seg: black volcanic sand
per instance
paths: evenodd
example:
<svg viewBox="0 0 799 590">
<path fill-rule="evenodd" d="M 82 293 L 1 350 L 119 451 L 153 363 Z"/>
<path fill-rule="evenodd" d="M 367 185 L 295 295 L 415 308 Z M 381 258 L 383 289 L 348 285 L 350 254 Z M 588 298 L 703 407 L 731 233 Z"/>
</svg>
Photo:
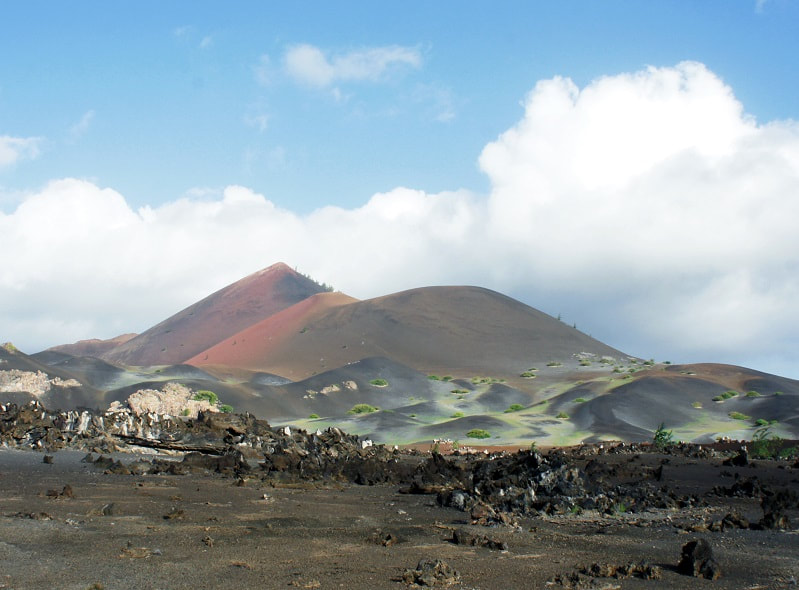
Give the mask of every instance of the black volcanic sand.
<svg viewBox="0 0 799 590">
<path fill-rule="evenodd" d="M 403 494 L 398 485 L 361 486 L 327 481 L 272 484 L 257 477 L 241 480 L 215 475 L 121 475 L 106 473 L 81 460 L 85 453 L 66 449 L 53 454 L 51 464 L 43 462 L 44 453 L 0 448 L 0 588 L 28 589 L 221 588 L 303 588 L 392 589 L 409 587 L 400 577 L 423 559 L 441 559 L 460 573 L 460 581 L 449 587 L 464 589 L 564 588 L 560 582 L 547 587 L 547 581 L 576 572 L 595 563 L 618 565 L 642 562 L 662 568 L 661 580 L 582 577 L 583 588 L 786 588 L 799 576 L 798 510 L 786 511 L 793 523 L 787 531 L 738 529 L 713 532 L 702 527 L 735 511 L 755 523 L 763 514 L 758 499 L 716 496 L 708 493 L 714 486 L 728 487 L 756 476 L 763 485 L 798 488 L 799 470 L 785 462 L 763 461 L 740 467 L 722 465 L 722 460 L 653 453 L 595 455 L 589 471 L 598 469 L 619 483 L 631 482 L 662 466 L 662 483 L 679 494 L 699 494 L 709 505 L 680 510 L 652 510 L 603 516 L 592 513 L 517 518 L 519 526 L 472 526 L 469 513 L 438 505 L 435 494 Z M 696 539 L 708 540 L 723 574 L 719 580 L 712 581 L 684 576 L 675 570 L 684 544 Z M 505 551 L 451 543 L 456 528 L 508 545 Z M 591 459 L 575 459 L 582 468 Z M 126 463 L 136 456 L 120 455 Z"/>
</svg>

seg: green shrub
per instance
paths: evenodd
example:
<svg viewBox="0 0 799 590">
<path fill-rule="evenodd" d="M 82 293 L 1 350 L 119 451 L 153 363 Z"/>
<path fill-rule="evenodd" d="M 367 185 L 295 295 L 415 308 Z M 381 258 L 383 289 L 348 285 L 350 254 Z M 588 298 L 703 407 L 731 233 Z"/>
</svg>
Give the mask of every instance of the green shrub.
<svg viewBox="0 0 799 590">
<path fill-rule="evenodd" d="M 524 409 L 524 406 L 520 404 L 516 403 L 517 404 L 512 404 L 503 412 L 508 413 L 510 413 L 519 411 Z"/>
<path fill-rule="evenodd" d="M 472 429 L 466 433 L 466 436 L 470 438 L 481 439 L 485 439 L 491 437 L 490 433 L 486 430 L 482 429 Z"/>
<path fill-rule="evenodd" d="M 575 403 L 586 403 L 588 400 L 582 397 L 579 397 L 575 399 L 572 401 Z"/>
<path fill-rule="evenodd" d="M 734 397 L 736 397 L 740 394 L 736 391 L 732 390 L 728 390 L 723 393 L 722 396 L 725 399 L 730 399 Z"/>
<path fill-rule="evenodd" d="M 696 401 L 692 403 L 692 407 L 696 409 L 702 409 L 702 403 L 698 401 Z"/>
<path fill-rule="evenodd" d="M 181 412 L 181 416 L 189 416 L 190 412 L 189 408 L 184 408 Z"/>
<path fill-rule="evenodd" d="M 750 417 L 742 413 L 735 411 L 733 411 L 728 414 L 730 418 L 737 420 L 746 420 L 750 419 Z"/>
<path fill-rule="evenodd" d="M 225 413 L 232 413 L 234 409 L 231 405 L 227 404 L 223 404 L 219 406 L 219 408 L 220 412 Z"/>
<path fill-rule="evenodd" d="M 455 378 L 453 376 L 449 375 L 444 375 L 441 380 L 447 382 L 451 381 Z"/>
<path fill-rule="evenodd" d="M 562 363 L 557 361 L 549 361 L 546 366 L 551 367 L 557 367 L 562 366 Z"/>
<path fill-rule="evenodd" d="M 661 450 L 665 449 L 669 445 L 673 444 L 673 431 L 669 431 L 665 430 L 665 423 L 661 423 L 656 430 L 653 437 L 653 445 L 657 448 Z"/>
<path fill-rule="evenodd" d="M 314 413 L 313 413 L 309 415 L 308 418 L 313 420 L 321 418 L 320 417 L 318 414 Z"/>
<path fill-rule="evenodd" d="M 751 390 L 747 392 L 746 395 L 747 398 L 751 398 L 760 397 L 761 394 L 758 392 L 754 390 Z"/>
<path fill-rule="evenodd" d="M 569 415 L 564 412 L 560 412 L 556 417 L 558 419 L 568 419 L 569 417 Z"/>
<path fill-rule="evenodd" d="M 347 413 L 350 414 L 363 414 L 376 412 L 380 409 L 367 403 L 360 403 L 352 407 Z"/>
<path fill-rule="evenodd" d="M 456 394 L 464 394 L 469 393 L 469 391 L 465 389 L 455 389 L 451 390 L 451 393 Z"/>
<path fill-rule="evenodd" d="M 526 371 L 522 373 L 521 372 L 520 377 L 525 378 L 535 378 L 537 374 L 532 371 Z"/>
<path fill-rule="evenodd" d="M 769 426 L 759 428 L 754 434 L 750 448 L 753 457 L 762 459 L 769 458 L 778 458 L 784 453 L 787 455 L 796 449 L 787 449 L 781 450 L 784 440 L 772 433 Z"/>
<path fill-rule="evenodd" d="M 453 413 L 451 417 L 454 418 L 460 418 L 464 417 L 465 414 L 463 412 L 459 411 L 458 411 L 454 413 Z"/>
<path fill-rule="evenodd" d="M 725 398 L 721 395 L 717 395 L 712 398 L 712 401 L 717 402 L 723 402 Z"/>
<path fill-rule="evenodd" d="M 212 391 L 206 390 L 197 391 L 193 398 L 196 401 L 208 401 L 212 405 L 216 405 L 219 400 L 217 394 Z"/>
<path fill-rule="evenodd" d="M 441 379 L 442 378 L 436 375 L 428 375 L 428 379 L 434 381 L 440 381 Z"/>
<path fill-rule="evenodd" d="M 755 420 L 755 424 L 756 426 L 763 427 L 770 425 L 769 424 L 768 420 L 762 419 L 763 418 Z"/>
<path fill-rule="evenodd" d="M 370 384 L 376 387 L 385 387 L 389 384 L 388 383 L 385 379 L 379 378 L 375 379 L 374 379 L 369 382 Z"/>
</svg>

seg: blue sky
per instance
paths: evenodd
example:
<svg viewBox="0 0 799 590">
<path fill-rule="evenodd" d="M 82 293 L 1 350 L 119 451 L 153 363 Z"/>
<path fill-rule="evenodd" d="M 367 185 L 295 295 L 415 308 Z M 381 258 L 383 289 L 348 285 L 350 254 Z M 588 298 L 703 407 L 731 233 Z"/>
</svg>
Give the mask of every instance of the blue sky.
<svg viewBox="0 0 799 590">
<path fill-rule="evenodd" d="M 722 0 L 698 2 L 143 2 L 0 2 L 0 230 L 16 238 L 0 273 L 0 337 L 30 351 L 61 342 L 142 330 L 226 283 L 281 259 L 360 298 L 425 284 L 466 283 L 496 288 L 554 315 L 631 354 L 683 361 L 727 361 L 797 376 L 799 315 L 793 310 L 798 247 L 780 223 L 796 211 L 799 188 L 796 165 L 799 1 Z M 669 320 L 652 318 L 656 305 Z"/>
</svg>

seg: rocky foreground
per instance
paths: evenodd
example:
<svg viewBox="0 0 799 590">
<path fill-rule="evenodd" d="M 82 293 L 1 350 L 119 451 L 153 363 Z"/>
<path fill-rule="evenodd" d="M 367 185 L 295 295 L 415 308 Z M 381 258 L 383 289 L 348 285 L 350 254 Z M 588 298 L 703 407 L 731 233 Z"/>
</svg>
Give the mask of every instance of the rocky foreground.
<svg viewBox="0 0 799 590">
<path fill-rule="evenodd" d="M 311 433 L 273 427 L 251 416 L 202 412 L 195 418 L 128 412 L 51 412 L 37 403 L 0 406 L 0 493 L 3 499 L 0 511 L 0 588 L 131 588 L 258 587 L 351 588 L 449 587 L 458 588 L 778 588 L 795 586 L 799 571 L 799 544 L 797 540 L 799 461 L 791 460 L 752 460 L 739 442 L 721 446 L 599 444 L 541 452 L 437 454 L 378 446 L 335 429 Z"/>
</svg>

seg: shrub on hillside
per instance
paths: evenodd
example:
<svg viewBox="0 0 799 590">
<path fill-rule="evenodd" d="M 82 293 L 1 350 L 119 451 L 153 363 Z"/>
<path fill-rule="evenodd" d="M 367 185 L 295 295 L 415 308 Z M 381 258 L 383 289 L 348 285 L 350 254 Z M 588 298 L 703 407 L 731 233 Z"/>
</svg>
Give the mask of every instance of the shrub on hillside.
<svg viewBox="0 0 799 590">
<path fill-rule="evenodd" d="M 490 438 L 491 434 L 487 430 L 481 429 L 472 429 L 465 434 L 469 438 L 482 439 Z"/>
<path fill-rule="evenodd" d="M 367 403 L 361 403 L 356 405 L 346 413 L 350 414 L 363 414 L 376 412 L 380 409 Z"/>
</svg>

